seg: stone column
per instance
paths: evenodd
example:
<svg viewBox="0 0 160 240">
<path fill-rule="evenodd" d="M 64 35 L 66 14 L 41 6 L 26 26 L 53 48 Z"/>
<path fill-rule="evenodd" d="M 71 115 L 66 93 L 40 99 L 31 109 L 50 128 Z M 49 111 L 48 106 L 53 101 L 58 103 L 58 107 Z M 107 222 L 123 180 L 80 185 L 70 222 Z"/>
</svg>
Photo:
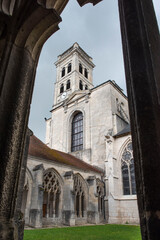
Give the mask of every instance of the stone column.
<svg viewBox="0 0 160 240">
<path fill-rule="evenodd" d="M 32 195 L 31 203 L 30 216 L 30 226 L 37 228 L 43 227 L 42 226 L 43 208 L 43 173 L 44 171 L 43 164 L 39 164 L 41 165 L 38 165 L 33 169 L 34 173 L 34 178 L 33 182 Z M 48 193 L 48 198 L 50 201 L 49 195 Z M 47 209 L 47 213 L 48 215 L 48 211 Z M 46 205 L 49 206 L 49 205 L 50 204 Z"/>
<path fill-rule="evenodd" d="M 19 181 L 17 196 L 16 203 L 16 208 L 14 216 L 15 226 L 17 226 L 17 231 L 16 235 L 18 236 L 18 240 L 22 240 L 23 238 L 24 227 L 25 221 L 25 217 L 21 211 L 22 203 L 23 193 L 23 189 L 25 181 L 26 168 L 27 164 L 28 155 L 28 151 L 30 139 L 30 136 L 33 134 L 31 130 L 28 129 L 27 132 L 25 143 L 25 147 L 23 156 L 21 169 Z"/>
<path fill-rule="evenodd" d="M 14 224 L 14 215 L 17 193 L 22 158 L 27 126 L 34 83 L 36 67 L 41 49 L 44 43 L 52 33 L 58 30 L 58 24 L 61 20 L 61 18 L 53 8 L 53 4 L 46 6 L 47 3 L 40 1 L 33 1 L 12 0 L 8 1 L 1 1 L 0 8 L 0 90 L 0 107 L 1 111 L 0 120 L 0 157 L 1 161 L 0 176 L 0 239 L 7 240 L 17 239 L 16 231 L 16 227 Z M 62 9 L 58 11 L 60 13 L 67 2 L 64 1 Z"/>
<path fill-rule="evenodd" d="M 49 214 L 50 214 L 49 210 L 50 200 L 50 192 L 48 192 L 47 195 L 47 212 L 46 217 L 49 218 Z"/>
<path fill-rule="evenodd" d="M 130 1 L 126 0 L 119 0 L 119 8 L 123 47 L 125 67 L 129 105 L 133 143 L 137 191 L 142 237 L 143 240 L 158 240 L 160 236 L 160 192 L 159 188 L 160 180 L 160 36 L 153 6 L 152 0 L 134 0 Z"/>
<path fill-rule="evenodd" d="M 52 209 L 52 217 L 55 218 L 55 210 L 56 198 L 56 194 L 55 192 L 53 196 Z"/>
<path fill-rule="evenodd" d="M 94 176 L 89 176 L 87 180 L 87 181 L 89 188 L 89 201 L 87 215 L 87 222 L 90 223 L 96 224 L 99 223 L 99 219 L 98 204 L 98 196 L 96 190 L 97 192 L 96 177 Z"/>
<path fill-rule="evenodd" d="M 79 217 L 82 217 L 82 208 L 81 207 L 82 201 L 81 196 L 82 198 L 82 194 L 80 192 L 79 197 Z"/>
<path fill-rule="evenodd" d="M 106 145 L 106 150 L 105 167 L 105 184 L 106 194 L 104 199 L 105 207 L 105 211 L 106 221 L 109 222 L 110 222 L 110 217 L 112 217 L 112 211 L 114 211 L 113 202 L 112 204 L 114 192 L 114 177 L 113 170 L 114 172 L 113 159 L 113 139 L 110 135 L 106 135 L 105 137 Z"/>
<path fill-rule="evenodd" d="M 67 172 L 66 172 L 64 176 L 65 179 L 64 184 L 63 201 L 62 203 L 63 209 L 62 208 L 63 214 L 63 221 L 65 225 L 74 226 L 75 224 L 75 196 L 73 187 L 74 181 L 73 176 L 73 172 L 71 171 Z"/>
</svg>

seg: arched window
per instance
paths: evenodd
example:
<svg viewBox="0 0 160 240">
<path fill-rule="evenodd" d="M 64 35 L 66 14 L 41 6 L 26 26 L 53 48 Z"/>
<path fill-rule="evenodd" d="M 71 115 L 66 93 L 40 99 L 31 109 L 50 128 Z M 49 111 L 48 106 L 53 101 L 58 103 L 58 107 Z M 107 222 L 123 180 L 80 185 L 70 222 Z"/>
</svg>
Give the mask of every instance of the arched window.
<svg viewBox="0 0 160 240">
<path fill-rule="evenodd" d="M 69 89 L 70 89 L 70 80 L 67 81 L 66 90 Z"/>
<path fill-rule="evenodd" d="M 82 81 L 81 79 L 79 82 L 79 89 L 82 90 L 83 90 L 83 86 Z"/>
<path fill-rule="evenodd" d="M 97 190 L 98 202 L 98 211 L 99 213 L 103 213 L 104 207 L 104 184 L 100 179 L 96 179 Z"/>
<path fill-rule="evenodd" d="M 68 65 L 68 73 L 71 72 L 72 66 L 70 62 Z"/>
<path fill-rule="evenodd" d="M 85 72 L 84 73 L 86 78 L 88 79 L 88 72 L 86 68 L 85 67 Z"/>
<path fill-rule="evenodd" d="M 77 217 L 83 217 L 85 216 L 86 206 L 87 193 L 87 189 L 85 181 L 79 174 L 75 174 L 74 177 L 74 185 L 75 201 L 75 213 Z"/>
<path fill-rule="evenodd" d="M 72 133 L 71 150 L 72 152 L 80 150 L 84 149 L 83 148 L 83 116 L 81 112 L 77 113 L 74 117 L 72 121 Z"/>
<path fill-rule="evenodd" d="M 59 206 L 61 190 L 61 185 L 59 180 L 57 176 L 53 170 L 51 170 L 44 174 L 44 179 L 43 186 L 44 190 L 43 201 L 43 217 L 58 217 L 59 215 Z"/>
<path fill-rule="evenodd" d="M 61 84 L 60 89 L 60 93 L 63 93 L 64 91 L 64 86 L 65 85 Z"/>
<path fill-rule="evenodd" d="M 82 75 L 83 70 L 81 62 L 79 65 L 79 71 Z"/>
<path fill-rule="evenodd" d="M 65 76 L 65 67 L 63 67 L 61 77 Z"/>
<path fill-rule="evenodd" d="M 123 152 L 121 162 L 122 175 L 123 185 L 123 194 L 126 195 L 132 195 L 136 194 L 136 188 L 135 177 L 134 166 L 133 151 L 132 146 L 132 142 L 129 142 Z"/>
<path fill-rule="evenodd" d="M 88 85 L 85 85 L 85 90 L 88 90 Z"/>
</svg>

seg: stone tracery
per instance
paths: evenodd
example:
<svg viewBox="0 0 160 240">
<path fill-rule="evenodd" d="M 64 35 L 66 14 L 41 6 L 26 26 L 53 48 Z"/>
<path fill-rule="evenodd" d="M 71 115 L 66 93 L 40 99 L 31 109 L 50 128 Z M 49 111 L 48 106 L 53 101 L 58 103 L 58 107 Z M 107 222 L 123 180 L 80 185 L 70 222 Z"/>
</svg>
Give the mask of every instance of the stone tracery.
<svg viewBox="0 0 160 240">
<path fill-rule="evenodd" d="M 97 190 L 98 202 L 98 212 L 101 213 L 103 212 L 104 206 L 104 193 L 105 195 L 104 188 L 104 181 L 103 183 L 100 179 L 96 179 Z"/>
<path fill-rule="evenodd" d="M 126 195 L 131 195 L 136 194 L 135 174 L 134 171 L 134 162 L 133 153 L 132 142 L 129 142 L 125 148 L 122 155 L 121 162 L 122 175 L 123 181 L 123 194 Z"/>
<path fill-rule="evenodd" d="M 75 201 L 75 213 L 77 217 L 84 217 L 85 215 L 86 207 L 87 191 L 85 180 L 82 178 L 80 174 L 75 174 L 74 177 L 74 185 Z"/>
<path fill-rule="evenodd" d="M 44 189 L 43 206 L 43 217 L 58 217 L 59 215 L 59 206 L 61 191 L 61 186 L 60 181 L 57 175 L 53 170 L 49 170 L 51 171 L 47 171 L 44 175 L 43 187 Z"/>
</svg>

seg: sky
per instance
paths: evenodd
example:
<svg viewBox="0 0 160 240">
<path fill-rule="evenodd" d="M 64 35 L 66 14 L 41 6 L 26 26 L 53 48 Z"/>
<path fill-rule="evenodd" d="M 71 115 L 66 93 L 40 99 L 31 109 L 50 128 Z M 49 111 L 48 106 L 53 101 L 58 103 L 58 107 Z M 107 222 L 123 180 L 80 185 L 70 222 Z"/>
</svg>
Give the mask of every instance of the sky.
<svg viewBox="0 0 160 240">
<path fill-rule="evenodd" d="M 93 72 L 93 84 L 96 86 L 108 80 L 113 80 L 126 92 L 124 68 L 123 60 L 121 39 L 118 6 L 118 0 L 114 0 L 110 1 L 104 0 L 95 6 L 88 4 L 81 8 L 76 0 L 69 0 L 68 4 L 61 15 L 62 21 L 59 25 L 60 29 L 47 40 L 43 47 L 38 64 L 32 101 L 29 122 L 29 127 L 38 138 L 44 142 L 45 142 L 45 135 L 46 127 L 44 119 L 51 117 L 50 111 L 53 104 L 54 88 L 54 84 L 56 80 L 56 68 L 54 64 L 57 60 L 57 56 L 64 52 L 76 42 L 93 58 L 93 61 L 96 66 Z M 157 16 L 158 23 L 160 27 L 160 5 L 159 0 L 153 0 Z"/>
</svg>

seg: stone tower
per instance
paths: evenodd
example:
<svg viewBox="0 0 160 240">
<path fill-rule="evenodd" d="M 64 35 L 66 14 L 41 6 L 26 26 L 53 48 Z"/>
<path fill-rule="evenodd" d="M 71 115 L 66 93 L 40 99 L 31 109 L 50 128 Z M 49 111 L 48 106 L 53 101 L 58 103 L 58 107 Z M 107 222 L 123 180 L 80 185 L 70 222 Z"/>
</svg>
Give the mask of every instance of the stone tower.
<svg viewBox="0 0 160 240">
<path fill-rule="evenodd" d="M 92 72 L 95 65 L 93 64 L 92 59 L 87 53 L 83 51 L 83 49 L 77 44 L 79 43 L 74 43 L 70 48 L 60 55 L 59 54 L 58 59 L 55 64 L 57 69 L 57 73 L 55 86 L 54 95 L 54 106 L 58 105 L 68 98 L 73 92 L 81 90 L 85 90 L 93 88 L 93 85 Z"/>
</svg>

